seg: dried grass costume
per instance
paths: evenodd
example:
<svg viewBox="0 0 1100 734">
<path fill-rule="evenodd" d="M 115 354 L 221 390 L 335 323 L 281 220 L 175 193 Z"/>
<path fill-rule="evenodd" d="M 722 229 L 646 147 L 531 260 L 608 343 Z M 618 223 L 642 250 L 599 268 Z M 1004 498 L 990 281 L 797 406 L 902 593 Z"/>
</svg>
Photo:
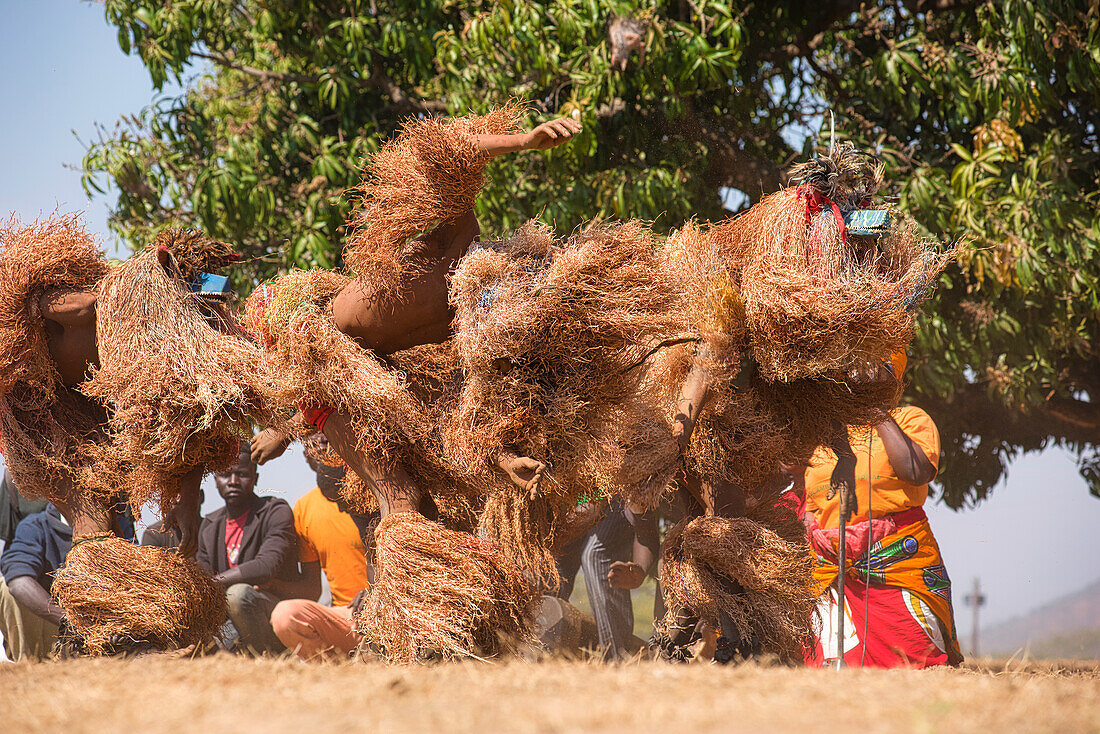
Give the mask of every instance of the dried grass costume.
<svg viewBox="0 0 1100 734">
<path fill-rule="evenodd" d="M 484 498 L 478 487 L 447 464 L 440 426 L 456 396 L 462 373 L 451 344 L 423 345 L 382 357 L 366 350 L 336 327 L 331 302 L 351 280 L 340 274 L 322 271 L 293 272 L 259 288 L 246 303 L 246 322 L 267 351 L 274 400 L 305 409 L 336 409 L 348 415 L 358 440 L 357 450 L 381 469 L 400 467 L 436 501 L 441 524 L 412 513 L 396 513 L 381 520 L 375 534 L 378 579 L 357 623 L 367 642 L 393 662 L 407 662 L 425 654 L 492 656 L 531 638 L 526 610 L 533 591 L 493 544 L 477 542 L 471 535 Z M 478 151 L 474 134 L 506 134 L 514 129 L 520 110 L 511 106 L 482 117 L 408 120 L 399 135 L 374 155 L 359 189 L 361 204 L 350 221 L 353 231 L 344 257 L 360 282 L 385 304 L 400 304 L 403 284 L 423 266 L 421 234 L 470 214 L 490 157 Z M 361 478 L 349 471 L 343 494 L 360 512 L 378 508 Z"/>
<path fill-rule="evenodd" d="M 54 216 L 26 225 L 13 217 L 0 230 L 0 441 L 5 460 L 21 495 L 56 502 L 71 500 L 71 488 L 88 494 L 90 501 L 108 501 L 118 487 L 98 465 L 101 457 L 96 447 L 104 438 L 106 410 L 76 390 L 65 387 L 49 351 L 45 322 L 39 310 L 39 299 L 45 291 L 53 289 L 93 290 L 109 268 L 77 215 Z"/>
<path fill-rule="evenodd" d="M 134 641 L 165 649 L 173 649 L 210 640 L 227 616 L 225 593 L 193 559 L 157 547 L 137 545 L 113 536 L 88 536 L 75 542 L 66 559 L 65 565 L 57 571 L 52 589 L 87 652 L 96 655 L 109 652 L 115 643 Z"/>
<path fill-rule="evenodd" d="M 750 507 L 782 507 L 772 489 L 779 464 L 804 465 L 816 447 L 827 443 L 841 426 L 878 424 L 896 403 L 902 385 L 891 379 L 877 379 L 890 353 L 906 347 L 913 334 L 913 314 L 948 258 L 916 238 L 914 225 L 890 210 L 888 220 L 876 219 L 878 231 L 849 233 L 844 219 L 867 207 L 881 183 L 882 169 L 869 157 L 846 145 L 792 170 L 793 186 L 770 195 L 738 217 L 705 231 L 691 224 L 670 237 L 664 252 L 669 269 L 681 276 L 692 303 L 693 324 L 702 344 L 661 354 L 663 385 L 656 385 L 672 402 L 693 363 L 703 363 L 713 379 L 709 401 L 696 426 L 684 460 L 689 472 L 700 478 L 704 487 L 729 482 L 745 490 Z M 773 651 L 793 661 L 798 659 L 796 637 L 809 638 L 811 616 L 802 609 L 812 596 L 804 532 L 775 535 L 770 519 L 749 519 L 699 518 L 669 536 L 662 581 L 675 599 L 713 622 L 719 608 Z M 743 598 L 717 591 L 719 578 L 736 581 L 747 591 Z M 788 570 L 764 584 L 755 563 Z M 761 602 L 761 583 L 773 596 Z"/>
<path fill-rule="evenodd" d="M 515 562 L 543 581 L 557 580 L 551 551 L 556 527 L 581 498 L 620 493 L 636 504 L 651 506 L 666 487 L 677 464 L 678 447 L 661 407 L 640 390 L 647 371 L 646 358 L 660 343 L 684 336 L 680 293 L 660 264 L 650 232 L 636 222 L 614 225 L 593 224 L 561 242 L 545 228 L 530 222 L 505 241 L 473 250 L 463 259 L 451 282 L 451 300 L 456 312 L 455 344 L 467 377 L 446 431 L 451 459 L 468 474 L 487 482 L 488 499 L 481 527 L 503 545 Z M 504 449 L 541 461 L 552 469 L 535 499 L 494 473 L 495 459 Z"/>
<path fill-rule="evenodd" d="M 792 664 L 801 661 L 817 599 L 807 579 L 812 577 L 812 561 L 805 542 L 805 527 L 791 505 L 769 498 L 758 504 L 743 517 L 699 516 L 685 519 L 669 530 L 662 548 L 662 588 L 669 610 L 688 609 L 717 628 L 720 612 L 729 615 L 734 625 L 766 651 Z M 667 635 L 671 616 L 658 622 L 657 633 Z M 741 590 L 733 591 L 725 579 L 736 581 Z"/>
<path fill-rule="evenodd" d="M 224 304 L 203 297 L 192 288 L 193 279 L 202 272 L 213 273 L 237 259 L 230 245 L 208 239 L 199 232 L 171 228 L 161 233 L 148 248 L 110 271 L 100 282 L 96 326 L 100 363 L 80 391 L 110 406 L 112 452 L 135 470 L 128 482 L 131 504 L 136 514 L 147 500 L 156 500 L 162 513 L 176 505 L 181 477 L 195 466 L 219 469 L 234 462 L 242 439 L 251 437 L 255 423 L 271 423 L 273 412 L 266 398 L 270 391 L 261 364 L 261 354 Z M 167 253 L 167 266 L 161 266 L 157 253 Z"/>
<path fill-rule="evenodd" d="M 407 119 L 400 132 L 374 155 L 359 186 L 354 190 L 360 201 L 349 222 L 352 231 L 344 255 L 345 261 L 358 279 L 373 291 L 400 300 L 400 289 L 405 277 L 415 270 L 422 243 L 418 236 L 441 224 L 449 223 L 473 211 L 477 196 L 484 184 L 484 171 L 492 157 L 478 149 L 476 135 L 502 135 L 516 132 L 524 109 L 517 105 L 508 105 L 483 115 L 442 119 Z"/>
<path fill-rule="evenodd" d="M 4 376 L 0 385 L 0 412 L 5 458 L 21 491 L 68 507 L 109 506 L 123 490 L 136 513 L 149 498 L 156 498 L 163 513 L 178 501 L 179 477 L 195 466 L 219 466 L 233 459 L 241 435 L 251 434 L 252 420 L 266 419 L 256 372 L 258 351 L 241 337 L 230 335 L 232 323 L 220 309 L 204 302 L 189 286 L 195 273 L 217 269 L 232 259 L 229 247 L 192 232 L 167 230 L 144 253 L 110 269 L 76 216 L 56 216 L 25 226 L 13 219 L 0 233 L 0 352 Z M 130 553 L 123 562 L 108 561 L 116 543 L 86 545 L 67 562 L 72 575 L 80 575 L 80 603 L 71 594 L 60 597 L 72 626 L 86 634 L 92 651 L 102 651 L 100 641 L 120 632 L 139 638 L 146 628 L 117 590 L 125 587 L 128 597 L 171 598 L 174 612 L 161 629 L 175 628 L 177 633 L 155 636 L 157 644 L 174 644 L 190 633 L 210 637 L 217 624 L 199 625 L 187 633 L 177 626 L 208 618 L 199 612 L 211 606 L 210 588 L 177 573 L 161 574 L 162 560 L 148 554 Z M 75 388 L 65 388 L 50 353 L 38 300 L 47 289 L 96 290 L 96 331 L 99 367 L 92 367 L 90 379 Z M 158 262 L 158 249 L 167 253 L 168 271 Z"/>
<path fill-rule="evenodd" d="M 418 485 L 430 491 L 446 524 L 453 529 L 469 531 L 475 528 L 478 502 L 476 491 L 446 469 L 438 429 L 448 397 L 460 377 L 450 344 L 426 345 L 379 358 L 337 328 L 332 313 L 332 300 L 350 282 L 350 278 L 328 270 L 295 271 L 261 286 L 249 298 L 245 307 L 245 320 L 254 337 L 266 347 L 266 372 L 271 376 L 269 399 L 279 404 L 307 409 L 318 405 L 349 413 L 358 441 L 358 449 L 380 468 L 401 465 Z M 352 507 L 363 514 L 379 510 L 377 499 L 355 472 L 347 471 L 342 493 Z M 299 439 L 316 431 L 315 426 L 303 425 L 296 427 Z M 324 459 L 335 464 L 342 463 L 334 453 Z"/>
<path fill-rule="evenodd" d="M 389 661 L 405 664 L 433 657 L 487 657 L 516 652 L 525 645 L 535 643 L 530 624 L 533 597 L 529 585 L 494 544 L 481 541 L 469 533 L 451 531 L 417 513 L 394 513 L 382 519 L 376 532 L 376 579 L 366 606 L 355 621 L 368 646 L 381 650 Z"/>
</svg>

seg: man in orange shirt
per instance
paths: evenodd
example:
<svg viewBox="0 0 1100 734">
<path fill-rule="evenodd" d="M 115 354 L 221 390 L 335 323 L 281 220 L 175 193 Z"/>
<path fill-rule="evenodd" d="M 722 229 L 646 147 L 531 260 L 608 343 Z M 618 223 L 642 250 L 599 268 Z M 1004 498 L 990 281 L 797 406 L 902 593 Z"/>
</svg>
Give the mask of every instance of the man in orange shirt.
<svg viewBox="0 0 1100 734">
<path fill-rule="evenodd" d="M 366 518 L 353 516 L 339 494 L 339 484 L 345 470 L 327 465 L 315 459 L 315 450 L 327 450 L 327 442 L 322 435 L 313 439 L 306 451 L 307 461 L 316 474 L 318 486 L 299 499 L 294 508 L 295 527 L 298 534 L 301 581 L 296 595 L 304 598 L 286 600 L 277 605 L 271 615 L 272 626 L 280 640 L 304 661 L 346 655 L 358 645 L 359 637 L 355 630 L 350 604 L 357 593 L 369 586 L 367 556 L 362 536 L 369 535 Z M 325 606 L 314 601 L 320 597 L 322 570 L 328 580 L 332 596 L 332 606 Z"/>
<path fill-rule="evenodd" d="M 928 497 L 928 484 L 937 474 L 941 450 L 937 428 L 928 414 L 914 405 L 895 408 L 888 419 L 870 429 L 849 428 L 849 441 L 855 456 L 855 508 L 846 526 L 845 624 L 844 659 L 849 666 L 894 667 L 926 667 L 961 662 L 950 596 L 950 581 L 922 505 Z M 840 494 L 831 491 L 831 477 L 838 460 L 831 449 L 818 448 L 805 472 L 806 519 L 815 559 L 814 578 L 822 598 L 819 608 L 824 625 L 819 641 L 806 657 L 809 664 L 821 666 L 836 660 L 839 655 L 835 631 L 838 611 L 835 583 L 838 573 Z M 905 368 L 905 355 L 892 356 L 890 370 L 901 379 Z"/>
</svg>

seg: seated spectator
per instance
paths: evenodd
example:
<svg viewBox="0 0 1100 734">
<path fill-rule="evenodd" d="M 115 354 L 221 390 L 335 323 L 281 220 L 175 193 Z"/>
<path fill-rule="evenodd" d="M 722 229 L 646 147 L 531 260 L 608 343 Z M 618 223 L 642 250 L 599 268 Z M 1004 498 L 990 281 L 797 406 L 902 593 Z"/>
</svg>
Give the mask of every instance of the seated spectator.
<svg viewBox="0 0 1100 734">
<path fill-rule="evenodd" d="M 5 466 L 0 484 L 0 539 L 6 547 L 13 539 L 19 522 L 29 515 L 44 511 L 47 506 L 46 500 L 26 500 L 16 489 L 15 484 L 9 472 Z"/>
<path fill-rule="evenodd" d="M 578 569 L 583 568 L 590 604 L 597 627 L 601 654 L 605 660 L 618 660 L 637 652 L 640 646 L 633 634 L 634 616 L 630 590 L 641 586 L 656 560 L 659 541 L 656 525 L 656 511 L 645 515 L 633 513 L 619 501 L 611 504 L 606 515 L 593 527 L 564 547 L 558 558 L 558 568 L 561 579 L 558 597 L 567 601 L 571 595 Z"/>
<path fill-rule="evenodd" d="M 46 510 L 28 516 L 18 524 L 14 537 L 0 557 L 0 572 L 4 576 L 0 586 L 0 630 L 3 634 L 5 651 L 11 661 L 43 659 L 49 657 L 53 649 L 64 612 L 50 600 L 53 574 L 64 561 L 72 542 L 72 529 L 53 505 L 47 505 Z"/>
<path fill-rule="evenodd" d="M 178 551 L 182 541 L 178 526 L 166 529 L 164 520 L 160 520 L 146 528 L 141 539 L 141 546 L 148 546 L 158 547 L 168 550 Z M 200 508 L 204 500 L 204 493 L 200 491 L 199 504 Z M 201 526 L 201 516 L 197 524 Z"/>
<path fill-rule="evenodd" d="M 316 449 L 324 450 L 328 444 L 322 435 L 307 444 L 306 458 L 317 477 L 317 486 L 301 498 L 294 506 L 295 527 L 298 534 L 299 561 L 301 566 L 302 586 L 297 598 L 281 602 L 276 606 L 271 618 L 271 624 L 280 640 L 304 661 L 348 655 L 358 644 L 360 636 L 356 633 L 350 605 L 357 594 L 369 585 L 368 568 L 364 536 L 370 537 L 370 529 L 364 518 L 353 516 L 338 491 L 345 470 L 327 465 L 316 459 Z M 331 607 L 315 602 L 320 595 L 322 570 L 328 581 L 332 595 Z"/>
<path fill-rule="evenodd" d="M 291 508 L 284 500 L 273 497 L 260 497 L 255 494 L 258 472 L 247 443 L 242 448 L 236 462 L 225 471 L 214 473 L 214 482 L 226 506 L 207 515 L 201 524 L 196 560 L 214 575 L 214 579 L 225 588 L 230 620 L 238 632 L 241 648 L 257 653 L 277 653 L 285 649 L 271 627 L 270 616 L 279 601 L 290 596 L 298 581 L 296 533 Z"/>
<path fill-rule="evenodd" d="M 804 474 L 806 521 L 815 562 L 814 576 L 821 599 L 819 607 L 823 627 L 819 641 L 806 657 L 811 666 L 829 665 L 841 655 L 848 666 L 889 667 L 928 667 L 938 665 L 958 665 L 962 660 L 954 624 L 949 577 L 922 505 L 928 497 L 928 483 L 937 475 L 941 443 L 932 417 L 916 406 L 901 406 L 891 411 L 888 418 L 871 429 L 849 429 L 849 442 L 855 458 L 854 475 L 846 479 L 854 485 L 854 504 L 844 532 L 846 567 L 844 593 L 847 612 L 843 650 L 838 649 L 837 633 L 839 606 L 837 594 L 839 526 L 843 490 L 833 493 L 831 478 L 839 460 L 832 449 L 818 448 Z M 891 371 L 901 380 L 906 365 L 903 353 L 891 357 Z"/>
</svg>

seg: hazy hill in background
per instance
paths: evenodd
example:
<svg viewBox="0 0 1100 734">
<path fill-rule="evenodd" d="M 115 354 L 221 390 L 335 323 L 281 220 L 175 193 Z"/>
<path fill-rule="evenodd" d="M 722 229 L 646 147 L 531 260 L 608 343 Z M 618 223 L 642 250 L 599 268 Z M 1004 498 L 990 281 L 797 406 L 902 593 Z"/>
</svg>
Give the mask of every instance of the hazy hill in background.
<svg viewBox="0 0 1100 734">
<path fill-rule="evenodd" d="M 1056 600 L 1027 613 L 981 631 L 980 645 L 983 655 L 1012 655 L 1023 650 L 1030 658 L 1100 659 L 1100 578 L 1085 588 Z M 965 628 L 965 606 L 956 610 L 961 628 Z"/>
</svg>

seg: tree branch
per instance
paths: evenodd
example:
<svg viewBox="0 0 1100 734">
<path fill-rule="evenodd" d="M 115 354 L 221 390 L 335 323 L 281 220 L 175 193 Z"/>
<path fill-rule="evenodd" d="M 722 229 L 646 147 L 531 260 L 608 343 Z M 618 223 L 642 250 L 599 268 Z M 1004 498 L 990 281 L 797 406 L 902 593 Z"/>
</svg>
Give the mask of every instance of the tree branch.
<svg viewBox="0 0 1100 734">
<path fill-rule="evenodd" d="M 439 100 L 428 100 L 414 99 L 402 89 L 383 71 L 379 65 L 375 65 L 370 77 L 365 81 L 367 85 L 382 89 L 390 98 L 394 108 L 399 110 L 404 109 L 427 113 L 441 113 L 446 111 L 446 104 Z"/>
<path fill-rule="evenodd" d="M 724 186 L 738 189 L 755 201 L 765 195 L 779 190 L 783 184 L 781 167 L 772 161 L 755 156 L 739 147 L 732 136 L 725 134 L 706 123 L 699 123 L 698 128 L 698 138 L 708 144 L 709 151 L 706 169 L 703 174 L 705 183 L 716 188 Z"/>
<path fill-rule="evenodd" d="M 966 426 L 967 433 L 995 435 L 1002 441 L 1021 446 L 1026 450 L 1039 447 L 1050 438 L 1077 443 L 1100 443 L 1100 406 L 1064 398 L 1054 398 L 1028 412 L 1004 404 L 989 397 L 983 384 L 962 386 L 948 397 L 921 395 L 916 402 L 927 409 L 935 420 L 938 413 L 952 416 Z"/>
<path fill-rule="evenodd" d="M 755 201 L 762 196 L 779 190 L 783 183 L 780 166 L 772 161 L 752 155 L 736 143 L 743 136 L 705 115 L 698 115 L 691 104 L 686 99 L 683 131 L 690 138 L 705 144 L 708 149 L 707 167 L 703 173 L 704 181 L 710 186 L 716 188 L 724 186 L 736 188 Z"/>
<path fill-rule="evenodd" d="M 776 65 L 782 65 L 795 58 L 811 54 L 821 45 L 825 35 L 838 21 L 859 10 L 863 0 L 835 0 L 831 2 L 822 2 L 817 2 L 818 14 L 808 18 L 807 24 L 795 37 L 792 42 L 777 48 L 770 53 L 761 54 L 760 58 Z"/>
<path fill-rule="evenodd" d="M 1096 433 L 1095 439 L 1100 440 L 1100 405 L 1073 399 L 1054 396 L 1040 407 L 1041 411 L 1054 418 L 1081 429 L 1090 430 Z"/>
<path fill-rule="evenodd" d="M 1073 446 L 1080 450 L 1087 446 L 1100 446 L 1100 432 L 1086 420 L 1067 420 L 1068 412 L 1041 405 L 1027 412 L 991 398 L 982 384 L 962 385 L 949 396 L 919 394 L 914 402 L 928 411 L 939 428 L 943 453 L 939 482 L 943 486 L 945 500 L 949 506 L 957 508 L 985 497 L 1003 477 L 1006 466 L 1018 453 L 1041 450 L 1053 442 Z"/>
<path fill-rule="evenodd" d="M 264 70 L 238 63 L 220 54 L 209 54 L 197 52 L 193 56 L 212 61 L 220 66 L 242 72 L 265 82 L 292 82 L 308 84 L 316 84 L 320 79 L 320 75 L 302 75 Z"/>
<path fill-rule="evenodd" d="M 413 98 L 401 88 L 381 70 L 380 66 L 376 66 L 368 78 L 351 78 L 356 87 L 370 89 L 379 89 L 389 96 L 392 102 L 390 109 L 408 112 L 439 113 L 447 111 L 445 103 L 438 100 L 424 100 Z M 257 79 L 264 85 L 276 82 L 315 85 L 321 81 L 322 74 L 294 74 L 260 69 L 237 62 L 221 54 L 196 52 L 196 57 L 211 61 L 220 66 L 244 73 Z M 334 73 L 335 69 L 329 69 L 329 73 Z"/>
<path fill-rule="evenodd" d="M 918 12 L 957 10 L 970 7 L 978 3 L 974 0 L 916 0 L 915 7 Z"/>
<path fill-rule="evenodd" d="M 709 118 L 697 115 L 691 108 L 690 100 L 685 100 L 685 114 L 683 118 L 671 120 L 655 109 L 646 118 L 646 123 L 658 137 L 682 138 L 705 144 L 708 149 L 707 167 L 703 174 L 705 182 L 714 189 L 725 186 L 739 189 L 754 201 L 761 196 L 778 190 L 783 186 L 782 167 L 770 160 L 756 156 L 746 151 L 737 144 L 741 134 Z M 608 123 L 618 114 L 627 111 L 627 104 L 619 97 L 601 105 L 594 111 L 601 122 Z"/>
</svg>

